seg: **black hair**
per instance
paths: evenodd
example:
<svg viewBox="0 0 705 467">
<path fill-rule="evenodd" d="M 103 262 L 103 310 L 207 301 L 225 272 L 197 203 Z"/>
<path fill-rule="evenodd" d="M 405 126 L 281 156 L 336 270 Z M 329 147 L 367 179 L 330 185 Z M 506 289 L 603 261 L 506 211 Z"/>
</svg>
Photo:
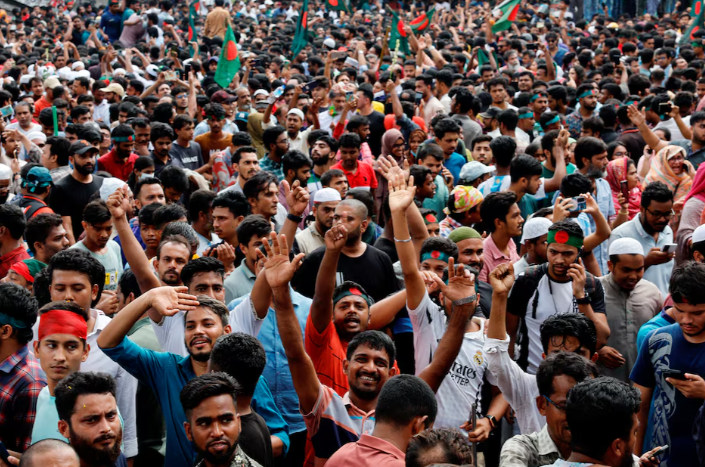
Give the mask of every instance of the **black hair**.
<svg viewBox="0 0 705 467">
<path fill-rule="evenodd" d="M 355 133 L 344 133 L 339 139 L 338 144 L 339 142 L 339 148 L 353 148 L 360 149 L 362 143 L 361 139 L 359 135 Z"/>
<path fill-rule="evenodd" d="M 473 103 L 475 99 L 471 92 L 467 88 L 461 87 L 456 87 L 452 89 L 455 91 L 454 98 L 456 103 L 459 107 L 459 114 L 467 114 L 473 107 Z M 460 55 L 464 58 L 466 57 Z"/>
<path fill-rule="evenodd" d="M 164 137 L 168 137 L 172 142 L 175 138 L 175 134 L 172 128 L 168 125 L 164 123 L 156 122 L 152 122 L 150 130 L 150 140 L 153 144 L 159 139 Z"/>
<path fill-rule="evenodd" d="M 414 375 L 402 374 L 391 378 L 385 383 L 379 394 L 375 410 L 376 423 L 384 423 L 401 428 L 408 426 L 416 417 L 427 417 L 424 423 L 426 428 L 431 427 L 435 420 L 438 408 L 434 392 L 424 380 Z"/>
<path fill-rule="evenodd" d="M 252 396 L 267 362 L 265 351 L 259 340 L 250 335 L 238 332 L 226 334 L 218 338 L 210 354 L 210 363 L 212 370 L 224 372 L 236 380 L 240 385 L 245 396 Z"/>
<path fill-rule="evenodd" d="M 260 193 L 265 190 L 273 183 L 278 186 L 278 180 L 276 176 L 270 172 L 266 171 L 260 171 L 245 182 L 243 189 L 243 193 L 246 200 L 251 199 L 257 199 Z M 235 192 L 232 190 L 224 193 L 228 193 Z M 248 213 L 249 215 L 249 204 L 248 206 Z M 241 215 L 246 215 L 248 214 L 238 214 Z M 215 200 L 214 205 L 215 207 Z"/>
<path fill-rule="evenodd" d="M 486 197 L 484 199 L 480 206 L 481 217 L 487 231 L 490 233 L 496 231 L 495 220 L 499 220 L 505 222 L 510 209 L 517 202 L 517 197 L 515 193 L 510 191 L 500 192 L 491 193 Z"/>
<path fill-rule="evenodd" d="M 433 130 L 436 137 L 440 140 L 448 133 L 456 133 L 460 134 L 461 128 L 459 124 L 454 120 L 450 118 L 446 117 L 438 120 L 433 126 Z"/>
<path fill-rule="evenodd" d="M 252 146 L 247 145 L 239 147 L 232 156 L 231 160 L 233 165 L 239 164 L 243 154 L 257 154 L 257 149 Z M 284 157 L 287 155 L 285 153 Z"/>
<path fill-rule="evenodd" d="M 427 143 L 422 146 L 418 149 L 417 156 L 417 161 L 421 161 L 425 159 L 430 156 L 434 158 L 438 161 L 443 161 L 445 157 L 443 149 L 437 144 L 433 143 Z"/>
<path fill-rule="evenodd" d="M 179 130 L 189 124 L 193 123 L 193 119 L 188 115 L 184 114 L 179 114 L 181 115 L 177 115 L 174 119 L 173 126 L 174 130 Z"/>
<path fill-rule="evenodd" d="M 34 244 L 38 242 L 42 244 L 46 242 L 48 236 L 52 229 L 53 229 L 64 224 L 60 215 L 55 213 L 42 213 L 31 218 L 27 223 L 25 231 L 25 239 L 29 250 L 34 254 L 36 254 L 36 249 Z"/>
<path fill-rule="evenodd" d="M 191 411 L 197 407 L 205 400 L 214 397 L 224 395 L 232 396 L 233 406 L 237 407 L 237 395 L 240 389 L 238 383 L 230 376 L 221 372 L 207 373 L 201 376 L 191 379 L 183 388 L 180 394 L 180 400 L 183 408 L 187 416 L 190 416 Z"/>
<path fill-rule="evenodd" d="M 432 175 L 431 171 L 428 167 L 414 164 L 410 168 L 410 173 L 414 178 L 414 184 L 418 189 L 424 184 L 426 180 L 428 175 Z"/>
<path fill-rule="evenodd" d="M 313 165 L 313 163 L 309 156 L 298 150 L 288 150 L 282 157 L 282 169 L 285 175 L 287 174 L 289 170 L 294 170 L 295 172 L 299 169 L 308 166 L 310 169 Z"/>
<path fill-rule="evenodd" d="M 229 311 L 225 305 L 225 304 L 208 296 L 202 295 L 198 295 L 197 299 L 199 303 L 198 307 L 207 308 L 219 317 L 223 326 L 227 326 L 229 323 Z M 188 315 L 188 311 L 183 315 L 184 325 L 186 324 Z"/>
<path fill-rule="evenodd" d="M 134 189 L 134 198 L 138 198 L 142 187 L 146 185 L 150 185 L 155 184 L 162 186 L 161 182 L 158 178 L 154 177 L 147 177 L 136 182 Z"/>
<path fill-rule="evenodd" d="M 607 149 L 605 143 L 601 140 L 597 138 L 588 136 L 586 137 L 579 138 L 574 149 L 574 157 L 576 166 L 581 170 L 585 165 L 583 159 L 587 159 L 591 161 L 594 156 L 604 153 Z"/>
<path fill-rule="evenodd" d="M 174 108 L 171 103 L 164 102 L 159 104 L 154 108 L 152 113 L 151 120 L 154 122 L 153 125 L 160 123 L 165 125 L 171 129 L 170 122 L 174 116 Z M 132 116 L 128 114 L 128 118 Z M 176 138 L 173 136 L 172 140 Z M 173 129 L 172 132 L 173 135 Z"/>
<path fill-rule="evenodd" d="M 437 428 L 423 431 L 409 440 L 405 459 L 406 467 L 424 467 L 434 465 L 472 465 L 473 461 L 471 445 L 466 438 L 458 429 L 442 428 Z"/>
<path fill-rule="evenodd" d="M 174 203 L 173 204 L 161 205 L 154 211 L 153 216 L 154 225 L 159 229 L 163 229 L 165 225 L 183 218 L 187 218 L 187 213 L 184 207 L 178 204 Z"/>
<path fill-rule="evenodd" d="M 64 271 L 73 271 L 87 276 L 91 286 L 98 285 L 98 291 L 96 298 L 92 301 L 91 306 L 95 306 L 100 299 L 104 287 L 105 279 L 105 269 L 103 265 L 86 250 L 78 249 L 68 249 L 59 252 L 53 256 L 48 265 L 47 270 L 47 274 L 53 283 L 53 273 L 55 270 Z"/>
<path fill-rule="evenodd" d="M 600 117 L 595 116 L 582 120 L 582 128 L 586 130 L 590 130 L 594 133 L 600 134 L 604 133 L 605 125 L 603 121 Z"/>
<path fill-rule="evenodd" d="M 92 225 L 103 223 L 109 221 L 112 217 L 105 201 L 99 199 L 90 202 L 85 207 L 83 211 L 82 218 L 87 224 Z"/>
<path fill-rule="evenodd" d="M 203 256 L 188 262 L 181 270 L 180 276 L 185 286 L 189 286 L 196 275 L 201 273 L 214 272 L 222 278 L 224 277 L 225 269 L 222 261 L 216 258 L 207 256 Z"/>
<path fill-rule="evenodd" d="M 508 109 L 500 112 L 497 117 L 497 121 L 501 124 L 505 125 L 508 131 L 514 131 L 518 123 L 519 118 L 517 113 L 513 109 Z"/>
<path fill-rule="evenodd" d="M 267 151 L 270 151 L 272 145 L 275 145 L 277 140 L 281 134 L 286 132 L 285 128 L 279 125 L 273 127 L 265 129 L 262 135 L 262 139 L 264 146 Z"/>
<path fill-rule="evenodd" d="M 252 139 L 250 135 L 246 132 L 239 131 L 232 134 L 231 143 L 234 146 L 252 146 Z"/>
<path fill-rule="evenodd" d="M 204 213 L 208 214 L 212 204 L 212 202 L 217 195 L 211 190 L 201 189 L 203 190 L 198 190 L 192 193 L 189 199 L 188 208 L 188 216 L 191 222 L 197 221 L 200 213 Z"/>
<path fill-rule="evenodd" d="M 25 345 L 33 339 L 33 332 L 32 328 L 37 319 L 38 313 L 38 305 L 37 301 L 27 289 L 11 282 L 0 282 L 0 310 L 2 310 L 2 314 L 10 318 L 13 322 L 9 323 L 5 322 L 4 318 L 0 320 L 0 326 L 10 325 L 12 327 L 14 336 L 20 345 Z M 23 323 L 21 328 L 13 323 Z"/>
<path fill-rule="evenodd" d="M 90 114 L 90 109 L 87 107 L 82 105 L 78 105 L 72 109 L 70 113 L 70 116 L 72 120 L 77 120 L 82 116 L 88 114 Z"/>
<path fill-rule="evenodd" d="M 388 335 L 379 331 L 369 330 L 358 334 L 349 342 L 346 354 L 347 361 L 351 361 L 355 352 L 359 346 L 364 346 L 369 347 L 375 350 L 384 350 L 387 354 L 389 358 L 389 369 L 394 366 L 396 351 L 394 343 Z M 350 284 L 350 280 L 345 282 Z"/>
<path fill-rule="evenodd" d="M 705 303 L 705 294 L 701 285 L 705 279 L 705 264 L 700 263 L 693 261 L 688 261 L 675 268 L 671 275 L 669 285 L 669 291 L 674 302 L 677 303 L 686 303 L 692 305 L 697 305 Z"/>
<path fill-rule="evenodd" d="M 257 238 L 268 237 L 272 230 L 271 225 L 262 215 L 249 215 L 239 224 L 236 230 L 238 241 L 239 244 L 248 245 L 253 236 L 256 236 Z"/>
<path fill-rule="evenodd" d="M 173 165 L 168 165 L 162 169 L 158 177 L 161 182 L 164 189 L 171 188 L 180 193 L 185 193 L 189 188 L 189 180 L 185 171 L 180 167 Z"/>
<path fill-rule="evenodd" d="M 177 236 L 183 236 L 189 243 L 193 250 L 197 249 L 199 241 L 195 231 L 188 222 L 180 221 L 173 221 L 165 224 L 162 231 L 162 237 Z"/>
<path fill-rule="evenodd" d="M 327 171 L 322 175 L 320 180 L 323 187 L 329 187 L 331 182 L 333 178 L 346 177 L 344 172 L 339 169 L 332 169 Z"/>
<path fill-rule="evenodd" d="M 591 356 L 597 351 L 597 335 L 595 325 L 590 319 L 583 315 L 578 313 L 566 313 L 554 315 L 548 318 L 541 324 L 540 329 L 541 342 L 544 353 L 548 354 L 549 342 L 555 346 L 562 346 L 566 337 L 575 337 L 579 342 L 581 347 L 585 348 L 589 351 Z"/>
<path fill-rule="evenodd" d="M 141 289 L 138 282 L 133 270 L 129 268 L 123 271 L 118 282 L 118 287 L 126 300 L 131 293 L 135 299 L 142 295 Z"/>
<path fill-rule="evenodd" d="M 568 392 L 566 412 L 566 416 L 571 434 L 571 448 L 573 452 L 580 453 L 595 459 L 602 459 L 612 443 L 617 439 L 628 441 L 633 429 L 634 415 L 639 413 L 641 402 L 640 391 L 626 383 L 610 377 L 600 377 L 595 379 L 588 379 L 579 383 Z"/>
<path fill-rule="evenodd" d="M 77 399 L 81 396 L 92 394 L 109 394 L 116 398 L 116 382 L 108 373 L 84 372 L 76 372 L 66 377 L 59 382 L 55 389 L 55 403 L 59 418 L 67 423 L 71 427 L 71 417 L 74 413 Z"/>
<path fill-rule="evenodd" d="M 662 202 L 674 201 L 673 192 L 668 187 L 667 185 L 660 181 L 656 181 L 647 185 L 642 192 L 641 207 L 647 209 L 651 206 L 651 201 Z"/>
<path fill-rule="evenodd" d="M 511 160 L 510 169 L 511 182 L 514 183 L 518 182 L 521 178 L 525 178 L 529 179 L 533 176 L 541 176 L 543 173 L 543 167 L 539 161 L 533 157 L 525 154 L 521 154 Z"/>
<path fill-rule="evenodd" d="M 47 303 L 51 302 L 50 285 L 51 280 L 47 272 L 47 268 L 42 268 L 35 276 L 32 291 L 40 307 Z"/>
<path fill-rule="evenodd" d="M 453 258 L 457 262 L 458 260 L 459 250 L 455 242 L 452 241 L 447 238 L 439 237 L 428 237 L 423 243 L 419 253 L 419 257 L 423 256 L 424 253 L 435 251 L 439 251 L 444 253 Z"/>
<path fill-rule="evenodd" d="M 12 238 L 18 240 L 23 236 L 27 223 L 26 218 L 22 210 L 18 205 L 10 204 L 2 204 L 0 207 L 0 226 L 7 228 Z"/>
<path fill-rule="evenodd" d="M 578 172 L 568 175 L 561 181 L 560 190 L 564 198 L 570 198 L 578 196 L 582 194 L 591 192 L 592 188 L 592 185 L 588 177 Z"/>
<path fill-rule="evenodd" d="M 516 151 L 517 143 L 512 137 L 502 135 L 495 138 L 490 142 L 490 147 L 492 154 L 497 166 L 502 167 L 509 167 Z"/>
<path fill-rule="evenodd" d="M 165 205 L 155 202 L 146 206 L 139 210 L 138 217 L 139 223 L 151 226 L 156 226 L 154 215 L 158 209 Z"/>
<path fill-rule="evenodd" d="M 587 379 L 597 377 L 598 373 L 597 367 L 592 361 L 588 360 L 573 352 L 559 352 L 555 354 L 549 355 L 540 364 L 536 374 L 536 378 L 539 394 L 551 398 L 555 391 L 553 383 L 555 378 L 562 375 L 572 378 L 577 383 Z"/>
<path fill-rule="evenodd" d="M 250 213 L 250 207 L 245 194 L 232 190 L 219 193 L 213 200 L 211 204 L 212 208 L 221 207 L 229 209 L 235 218 L 241 217 L 247 217 Z M 257 176 L 253 176 L 246 184 L 255 178 Z"/>
</svg>

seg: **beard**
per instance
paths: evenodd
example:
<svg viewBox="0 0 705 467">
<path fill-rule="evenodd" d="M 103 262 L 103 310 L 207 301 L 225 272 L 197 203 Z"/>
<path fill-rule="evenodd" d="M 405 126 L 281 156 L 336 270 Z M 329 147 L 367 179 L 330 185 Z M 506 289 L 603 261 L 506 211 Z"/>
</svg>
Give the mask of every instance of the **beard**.
<svg viewBox="0 0 705 467">
<path fill-rule="evenodd" d="M 122 442 L 122 428 L 117 434 L 102 435 L 91 442 L 85 439 L 80 437 L 70 427 L 70 443 L 80 458 L 85 464 L 95 466 L 113 466 L 121 454 L 120 446 Z M 114 439 L 115 442 L 112 447 L 100 448 L 102 447 L 96 447 L 94 443 L 98 443 L 107 439 Z"/>
<path fill-rule="evenodd" d="M 226 438 L 222 438 L 211 442 L 209 444 L 216 442 L 224 442 L 228 444 L 228 448 L 224 451 L 222 453 L 216 454 L 208 450 L 208 444 L 205 450 L 201 451 L 199 447 L 197 447 L 197 451 L 201 454 L 206 461 L 212 464 L 217 465 L 230 465 L 233 456 L 238 447 L 238 443 L 236 440 L 232 445 Z"/>
<path fill-rule="evenodd" d="M 594 166 L 592 166 L 588 169 L 587 173 L 587 177 L 596 179 L 603 178 L 604 178 L 604 174 L 603 171 Z"/>
<path fill-rule="evenodd" d="M 346 242 L 346 246 L 351 247 L 356 245 L 361 236 L 361 227 L 359 226 L 354 230 L 348 232 L 348 237 Z"/>
<path fill-rule="evenodd" d="M 82 175 L 85 176 L 92 174 L 95 168 L 95 164 L 87 164 L 82 166 L 80 165 L 75 164 L 74 166 L 77 172 Z"/>
<path fill-rule="evenodd" d="M 313 164 L 316 166 L 325 166 L 329 161 L 330 160 L 329 155 L 324 155 L 326 156 L 320 156 L 316 158 L 313 159 Z"/>
<path fill-rule="evenodd" d="M 175 269 L 168 269 L 161 278 L 164 283 L 171 286 L 175 286 L 179 285 L 180 280 L 180 276 Z"/>
</svg>

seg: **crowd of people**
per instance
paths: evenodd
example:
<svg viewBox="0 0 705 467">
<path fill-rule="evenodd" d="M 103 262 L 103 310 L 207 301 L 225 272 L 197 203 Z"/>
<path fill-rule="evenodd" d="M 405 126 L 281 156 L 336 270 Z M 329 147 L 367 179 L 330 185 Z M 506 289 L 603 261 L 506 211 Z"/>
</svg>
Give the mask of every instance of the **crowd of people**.
<svg viewBox="0 0 705 467">
<path fill-rule="evenodd" d="M 300 2 L 272 0 L 109 0 L 107 5 L 59 1 L 0 13 L 0 466 L 123 467 L 423 467 L 431 465 L 669 467 L 705 466 L 705 205 L 705 36 L 702 3 L 596 2 L 509 0 L 498 5 L 464 0 L 317 0 Z"/>
</svg>

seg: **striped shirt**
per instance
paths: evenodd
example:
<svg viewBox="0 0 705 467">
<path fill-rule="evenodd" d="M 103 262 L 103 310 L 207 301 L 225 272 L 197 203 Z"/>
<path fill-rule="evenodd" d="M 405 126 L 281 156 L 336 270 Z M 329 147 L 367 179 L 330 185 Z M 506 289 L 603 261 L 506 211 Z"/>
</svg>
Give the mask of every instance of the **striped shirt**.
<svg viewBox="0 0 705 467">
<path fill-rule="evenodd" d="M 557 447 L 548 432 L 548 425 L 544 425 L 541 431 L 522 435 L 517 435 L 506 441 L 502 448 L 500 456 L 500 464 L 504 467 L 545 466 L 553 464 L 562 457 Z"/>
</svg>

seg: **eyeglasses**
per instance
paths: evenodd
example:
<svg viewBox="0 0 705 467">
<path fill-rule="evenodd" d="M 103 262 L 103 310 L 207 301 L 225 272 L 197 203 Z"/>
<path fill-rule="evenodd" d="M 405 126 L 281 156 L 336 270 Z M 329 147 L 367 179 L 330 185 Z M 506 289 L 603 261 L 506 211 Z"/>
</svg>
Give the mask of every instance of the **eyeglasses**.
<svg viewBox="0 0 705 467">
<path fill-rule="evenodd" d="M 627 157 L 629 156 L 629 152 L 616 152 L 612 155 L 615 157 Z"/>
<path fill-rule="evenodd" d="M 675 216 L 675 212 L 676 211 L 672 210 L 668 213 L 653 212 L 647 208 L 646 207 L 646 211 L 650 213 L 653 216 L 658 219 L 660 218 L 669 219 L 673 218 Z"/>
<path fill-rule="evenodd" d="M 548 402 L 552 405 L 557 409 L 561 411 L 565 411 L 567 407 L 567 403 L 566 405 L 565 403 L 560 405 L 551 400 L 548 396 L 544 395 L 543 396 L 546 400 Z"/>
<path fill-rule="evenodd" d="M 179 99 L 187 98 L 188 96 L 188 94 L 179 94 L 181 95 L 177 95 L 176 98 Z"/>
</svg>

